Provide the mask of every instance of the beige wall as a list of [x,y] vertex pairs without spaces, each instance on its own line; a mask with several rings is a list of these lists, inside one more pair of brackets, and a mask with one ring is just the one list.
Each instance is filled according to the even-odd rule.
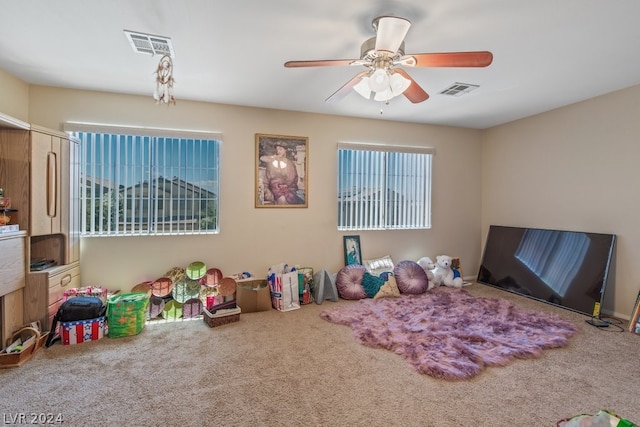
[[630,89],[603,96],[487,130],[483,136],[482,171],[482,237],[483,241],[490,224],[508,225],[609,233],[617,234],[617,259],[615,271],[616,285],[607,290],[603,310],[628,318],[640,286],[640,264],[634,261],[640,254],[640,229],[638,225],[640,168],[640,85]]
[[[221,231],[220,235],[189,237],[105,238],[83,239],[83,284],[100,284],[124,290],[141,280],[152,280],[172,266],[180,266],[199,258],[227,274],[247,270],[261,276],[269,264],[286,261],[336,271],[342,264],[342,235],[361,234],[364,258],[391,254],[397,261],[447,253],[461,256],[466,276],[475,275],[489,224],[541,227],[611,233],[618,235],[615,286],[608,289],[604,311],[627,317],[639,288],[635,256],[640,254],[636,210],[640,208],[640,197],[637,191],[640,125],[640,86],[614,93],[480,132],[463,129],[368,120],[180,101],[176,107],[157,106],[148,98],[30,86],[0,71],[0,91],[11,95],[0,99],[0,112],[55,129],[68,120],[219,131],[224,134],[223,149]],[[362,141],[435,146],[433,189],[433,229],[424,231],[341,233],[335,229],[336,141]],[[310,136],[310,189],[308,209],[254,209],[254,133],[274,133]]]
[[[229,274],[245,271],[264,277],[269,265],[285,262],[336,272],[343,264],[342,235],[360,234],[364,259],[390,254],[395,261],[445,254],[461,256],[465,274],[474,276],[480,260],[480,184],[481,132],[473,130],[270,110],[181,101],[175,106],[156,105],[151,98],[31,86],[29,102],[30,122],[59,130],[64,121],[78,121],[216,131],[223,133],[221,183],[220,234],[204,236],[86,238],[82,240],[82,281],[84,285],[103,285],[110,288],[128,290],[140,281],[157,279],[173,266],[186,266],[189,262],[200,260]],[[336,227],[336,145],[338,141],[373,142],[434,147],[432,229],[419,231],[337,232]],[[305,209],[254,209],[254,133],[269,133],[309,137],[309,207]]]
[[29,113],[28,104],[29,85],[1,69],[0,70],[0,113],[2,113],[25,122],[29,122],[28,111]]

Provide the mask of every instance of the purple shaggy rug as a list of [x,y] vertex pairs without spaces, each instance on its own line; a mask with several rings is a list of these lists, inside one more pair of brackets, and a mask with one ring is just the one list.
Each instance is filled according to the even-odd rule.
[[504,299],[472,296],[467,290],[440,287],[419,295],[403,295],[397,298],[363,299],[354,304],[325,309],[321,313],[321,317],[330,322],[350,326],[358,342],[369,347],[388,349],[402,356],[420,373],[449,380],[466,379],[476,376],[487,366],[504,366],[517,358],[522,359],[539,357],[544,349],[567,346],[568,338],[579,331],[577,326],[555,314],[527,311]]

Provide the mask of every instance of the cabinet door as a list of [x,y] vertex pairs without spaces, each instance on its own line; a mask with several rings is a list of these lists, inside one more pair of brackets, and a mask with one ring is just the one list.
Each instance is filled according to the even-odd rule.
[[65,264],[70,264],[80,259],[80,191],[79,168],[80,155],[79,141],[75,139],[68,140],[63,138],[61,140],[61,204],[61,218],[62,232],[66,237],[66,245]]
[[30,184],[31,196],[30,228],[29,234],[33,236],[57,233],[61,233],[60,216],[60,201],[61,197],[60,190],[60,138],[39,132],[31,132],[31,180]]
[[49,204],[49,213],[51,217],[51,234],[60,233],[63,231],[61,219],[62,202],[64,193],[61,185],[62,171],[67,171],[62,164],[62,138],[53,136],[51,138],[51,153],[53,154],[50,159],[50,163],[54,169],[51,173],[51,176],[56,176],[53,179],[56,183],[51,182],[50,187],[53,193],[53,197]]
[[70,194],[70,201],[69,205],[71,210],[70,215],[69,244],[70,258],[67,263],[72,263],[80,260],[81,222],[80,166],[81,158],[80,141],[77,139],[72,139],[70,144],[71,160],[70,171],[71,169]]
[[29,214],[30,210],[29,160],[30,156],[30,132],[25,130],[0,129],[0,187],[3,187],[5,196],[11,199],[12,208],[18,209],[18,218],[20,230],[28,230],[30,218]]

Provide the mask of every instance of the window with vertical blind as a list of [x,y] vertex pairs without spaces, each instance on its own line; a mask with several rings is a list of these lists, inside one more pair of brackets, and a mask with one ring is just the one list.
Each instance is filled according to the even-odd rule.
[[338,230],[377,230],[400,229],[430,229],[431,195],[431,164],[434,150],[429,148],[388,146],[370,144],[338,143]]
[[90,236],[202,234],[219,232],[219,170],[221,141],[212,134],[196,134],[168,132],[163,136],[163,130],[126,132],[111,132],[115,129],[106,129],[101,132],[76,131],[72,133],[81,140],[81,183],[82,235]]

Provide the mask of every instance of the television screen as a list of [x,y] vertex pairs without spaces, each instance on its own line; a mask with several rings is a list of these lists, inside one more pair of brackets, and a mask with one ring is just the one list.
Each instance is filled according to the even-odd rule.
[[615,244],[615,235],[609,234],[511,227],[491,225],[489,230],[477,279],[479,283],[490,285],[592,316],[598,317],[607,282]]

